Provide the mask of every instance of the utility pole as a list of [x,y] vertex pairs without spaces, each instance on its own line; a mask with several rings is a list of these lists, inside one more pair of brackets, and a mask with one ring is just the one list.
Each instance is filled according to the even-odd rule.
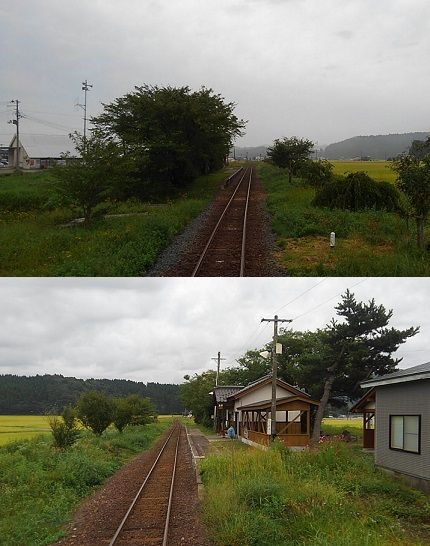
[[261,319],[261,322],[274,322],[274,331],[272,349],[272,388],[271,411],[271,442],[275,441],[276,435],[276,400],[277,378],[277,363],[276,354],[278,334],[278,323],[291,322],[293,321],[290,319],[279,319],[277,314],[273,319]]
[[21,115],[19,111],[19,102],[20,102],[18,99],[10,101],[16,105],[15,115],[15,119],[8,122],[16,125],[16,147],[17,151],[16,160],[16,170],[19,171],[20,167],[20,152],[19,131],[19,120],[21,116]]
[[225,358],[221,358],[221,354],[219,351],[217,357],[214,357],[210,359],[212,360],[216,360],[217,362],[217,370],[216,377],[215,386],[218,386],[219,375],[220,371],[220,366],[221,360],[226,360]]
[[84,103],[83,107],[84,111],[84,132],[83,136],[84,140],[84,146],[86,142],[86,133],[87,113],[87,93],[93,86],[92,84],[88,84],[88,80],[85,80],[82,84],[82,89],[84,92]]
[[[225,358],[221,358],[221,354],[219,351],[217,357],[214,357],[210,359],[212,360],[216,360],[217,362],[217,370],[216,375],[215,386],[218,386],[219,375],[220,371],[220,366],[221,360],[226,360]],[[217,423],[217,407],[216,396],[215,396],[214,417],[214,430],[216,433]]]

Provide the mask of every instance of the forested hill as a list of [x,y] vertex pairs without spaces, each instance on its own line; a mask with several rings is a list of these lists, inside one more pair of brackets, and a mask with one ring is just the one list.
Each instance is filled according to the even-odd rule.
[[81,393],[91,390],[99,390],[113,396],[124,396],[130,394],[138,394],[144,397],[149,397],[154,404],[159,414],[181,413],[183,407],[178,397],[179,385],[154,383],[145,383],[119,379],[89,379],[85,380],[72,377],[64,377],[60,375],[39,375],[30,377],[11,375],[0,375],[0,414],[34,414],[57,413],[67,404],[75,404]]
[[339,142],[328,145],[323,152],[324,157],[328,159],[349,159],[367,156],[373,159],[380,159],[382,160],[394,157],[400,154],[408,151],[413,141],[418,140],[424,141],[430,136],[430,132],[415,132],[413,133],[362,136],[358,136]]

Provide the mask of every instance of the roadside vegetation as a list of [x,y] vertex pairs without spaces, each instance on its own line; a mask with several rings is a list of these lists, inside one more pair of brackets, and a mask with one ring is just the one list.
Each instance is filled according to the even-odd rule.
[[122,433],[109,429],[99,436],[81,429],[77,442],[67,449],[58,449],[53,446],[51,438],[44,436],[30,440],[11,443],[0,448],[0,534],[2,546],[20,546],[24,545],[39,546],[50,544],[65,534],[60,528],[71,519],[73,511],[82,498],[90,494],[93,489],[101,484],[131,458],[140,452],[149,448],[153,443],[171,423],[171,419],[165,418],[144,426],[126,427]]
[[[278,249],[277,260],[289,276],[430,276],[430,261],[428,253],[417,248],[415,241],[416,236],[413,223],[396,213],[379,210],[370,210],[355,212],[348,210],[316,207],[313,202],[317,190],[298,177],[288,184],[288,174],[275,166],[266,163],[258,165],[258,170],[267,194],[268,207],[272,217],[272,226],[277,238]],[[331,248],[329,242],[330,232],[336,232],[336,246]],[[427,227],[426,236],[430,238],[430,233]]]
[[[408,153],[393,159],[390,163],[346,162],[333,164],[325,160],[314,161],[310,159],[313,143],[306,139],[291,138],[277,139],[267,152],[267,163],[258,167],[268,196],[268,206],[273,218],[273,228],[278,237],[278,260],[289,275],[387,276],[428,275],[430,271],[428,218],[430,211],[430,140],[412,145]],[[337,235],[337,246],[329,244],[330,233]]]
[[217,172],[199,177],[186,188],[170,199],[165,198],[156,202],[149,202],[131,198],[125,201],[105,200],[95,212],[90,226],[78,225],[71,227],[61,227],[80,215],[76,211],[60,206],[53,198],[51,172],[32,174],[7,176],[0,178],[0,276],[138,276],[146,274],[159,254],[188,223],[201,212],[214,196],[222,180],[231,173],[231,169],[223,169]]
[[233,442],[224,449],[202,461],[201,468],[205,489],[202,513],[211,538],[217,546],[347,546],[424,545],[430,540],[430,502],[424,494],[408,488],[374,468],[372,458],[343,442],[326,442],[314,449],[300,452],[291,452],[279,445],[268,451],[252,449],[234,449]]

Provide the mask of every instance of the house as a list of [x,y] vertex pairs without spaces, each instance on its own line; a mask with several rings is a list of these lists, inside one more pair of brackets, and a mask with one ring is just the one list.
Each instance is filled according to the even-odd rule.
[[355,405],[358,409],[362,408],[363,414],[370,413],[373,403],[374,418],[375,422],[374,429],[375,438],[374,445],[374,455],[375,465],[402,477],[412,486],[430,493],[430,362],[368,380],[360,384],[364,388],[371,388],[364,397]]
[[[216,410],[217,420],[216,424],[218,432],[223,432],[230,424],[234,425],[240,440],[248,444],[256,446],[269,446],[271,431],[272,376],[270,373],[245,387],[234,386],[224,387],[214,387],[214,399]],[[309,395],[297,386],[293,386],[278,378],[276,385],[276,426],[277,438],[287,446],[292,447],[302,447],[309,444],[312,430],[313,414],[319,403],[312,400]]]
[[[66,135],[35,135],[24,134],[19,136],[19,167],[25,170],[30,170],[43,169],[49,167],[62,160],[63,154],[69,152],[71,156],[77,157],[78,153],[70,137]],[[8,164],[17,168],[17,140],[15,135],[9,146],[9,155]]]

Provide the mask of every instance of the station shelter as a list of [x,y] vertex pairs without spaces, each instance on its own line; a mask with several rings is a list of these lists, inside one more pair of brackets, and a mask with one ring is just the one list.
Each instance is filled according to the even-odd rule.
[[[244,387],[237,386],[215,387],[214,392],[214,398],[216,419],[215,423],[217,432],[223,434],[228,426],[233,425],[240,440],[250,445],[263,446],[269,446],[271,435],[272,375],[269,374]],[[318,406],[305,391],[282,380],[277,378],[276,387],[276,438],[289,447],[304,447],[310,443],[314,415]]]

